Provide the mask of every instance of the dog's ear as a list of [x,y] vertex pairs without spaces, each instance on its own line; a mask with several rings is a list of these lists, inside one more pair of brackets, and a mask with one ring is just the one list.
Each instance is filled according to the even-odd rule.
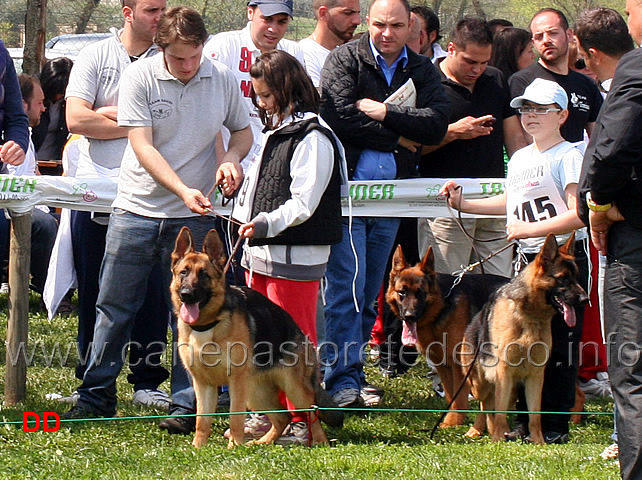
[[408,265],[406,261],[403,253],[402,246],[399,244],[396,249],[392,259],[392,263],[391,276],[395,272],[397,273],[408,267]]
[[430,274],[434,273],[434,265],[435,261],[434,258],[434,254],[432,246],[429,246],[420,264],[420,269],[426,274]]
[[176,239],[175,248],[171,256],[172,261],[171,265],[173,269],[174,265],[187,254],[194,251],[193,244],[193,237],[191,231],[187,226],[183,226],[180,231]]
[[549,233],[546,238],[545,242],[536,258],[536,260],[540,267],[546,271],[550,268],[558,254],[559,253],[555,235],[550,233]]
[[215,229],[211,229],[206,235],[203,246],[203,251],[214,265],[219,265],[222,269],[226,261],[226,256],[224,252],[223,244],[218,233]]
[[573,231],[568,239],[564,245],[559,249],[562,254],[564,254],[569,255],[574,257],[575,243],[575,231]]

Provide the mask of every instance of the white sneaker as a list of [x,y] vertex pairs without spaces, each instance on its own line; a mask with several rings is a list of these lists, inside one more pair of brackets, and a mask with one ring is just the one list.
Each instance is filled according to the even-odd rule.
[[612,397],[612,393],[611,388],[609,382],[602,381],[595,379],[591,379],[586,382],[579,380],[578,383],[581,390],[589,397]]
[[161,389],[141,389],[134,392],[132,401],[133,405],[139,405],[157,408],[164,411],[169,411],[170,403],[170,397],[168,393]]
[[[244,424],[245,441],[258,440],[269,431],[272,425],[267,415],[261,414],[250,414]],[[229,427],[224,433],[224,438],[229,440],[231,433]]]
[[80,397],[80,394],[77,392],[79,391],[75,391],[67,397],[62,397],[58,398],[59,403],[64,403],[74,405],[76,404]]
[[608,372],[604,371],[605,372],[597,372],[596,374],[596,378],[598,381],[605,382],[609,382],[609,379]]
[[307,424],[308,423],[300,421],[302,422],[293,422],[287,427],[284,434],[274,443],[278,445],[309,445],[309,434]]
[[617,443],[613,443],[607,447],[602,451],[600,455],[602,459],[606,460],[610,460],[618,458],[619,454],[619,448]]

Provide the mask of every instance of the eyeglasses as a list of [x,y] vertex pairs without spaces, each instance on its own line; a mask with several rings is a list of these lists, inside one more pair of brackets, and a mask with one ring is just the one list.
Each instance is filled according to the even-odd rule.
[[538,115],[544,115],[550,112],[559,112],[562,110],[558,108],[541,107],[537,107],[523,106],[516,109],[521,114],[529,114],[534,113]]
[[586,68],[587,66],[584,58],[579,58],[575,61],[574,66],[574,68],[577,70],[582,70]]

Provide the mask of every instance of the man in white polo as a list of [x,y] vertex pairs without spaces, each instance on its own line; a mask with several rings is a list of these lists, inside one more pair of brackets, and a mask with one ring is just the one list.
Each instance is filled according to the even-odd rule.
[[[283,50],[297,58],[304,65],[304,57],[298,43],[283,38],[293,14],[293,0],[250,0],[247,9],[247,17],[249,21],[244,29],[235,31],[222,32],[211,37],[206,44],[204,50],[204,56],[221,62],[231,69],[237,80],[248,107],[254,140],[253,146],[241,165],[245,171],[259,152],[263,126],[258,115],[258,111],[252,102],[251,93],[251,80],[249,72],[251,66],[261,54],[274,49]],[[228,131],[222,130],[223,147],[227,149],[229,136]]]

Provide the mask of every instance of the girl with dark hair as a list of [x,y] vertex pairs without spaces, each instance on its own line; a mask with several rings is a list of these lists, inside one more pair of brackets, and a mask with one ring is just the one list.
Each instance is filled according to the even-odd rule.
[[535,62],[535,54],[533,50],[533,44],[530,32],[523,29],[511,27],[507,27],[498,31],[495,35],[493,41],[492,55],[489,64],[490,65],[497,68],[503,72],[506,80],[514,73],[530,65]]
[[[301,64],[287,52],[274,50],[261,55],[250,69],[253,99],[265,128],[259,160],[248,169],[233,216],[245,223],[239,228],[239,235],[246,239],[242,260],[248,285],[288,311],[302,331],[317,345],[316,310],[320,279],[324,275],[332,244],[341,240],[341,189],[347,178],[343,148],[334,134],[318,115],[319,95]],[[305,416],[299,413],[293,416],[292,424],[278,443],[308,443]],[[264,423],[253,421],[246,424],[246,433],[254,435],[251,425]],[[264,424],[256,434],[263,434]]]

